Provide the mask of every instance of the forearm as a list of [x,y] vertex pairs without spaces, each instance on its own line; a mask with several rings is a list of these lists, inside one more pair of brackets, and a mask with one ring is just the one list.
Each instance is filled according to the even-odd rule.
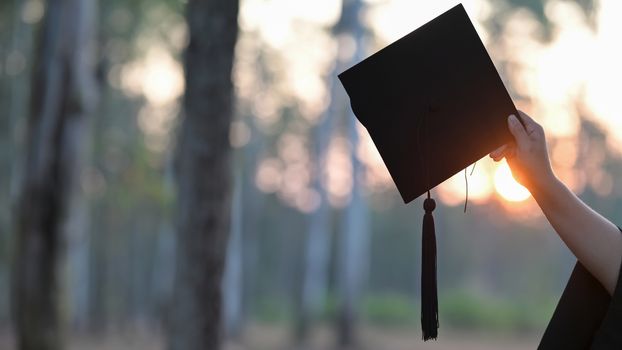
[[560,181],[553,177],[545,187],[532,191],[533,195],[549,222],[575,256],[595,278],[599,280],[608,292],[612,294],[617,283],[622,255],[622,235],[615,225],[586,205]]

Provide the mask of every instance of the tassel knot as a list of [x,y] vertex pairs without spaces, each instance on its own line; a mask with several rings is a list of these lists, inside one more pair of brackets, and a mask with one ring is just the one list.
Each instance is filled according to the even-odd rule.
[[436,208],[436,204],[434,199],[430,198],[426,198],[424,201],[424,209],[426,213],[427,214],[431,214],[434,209]]

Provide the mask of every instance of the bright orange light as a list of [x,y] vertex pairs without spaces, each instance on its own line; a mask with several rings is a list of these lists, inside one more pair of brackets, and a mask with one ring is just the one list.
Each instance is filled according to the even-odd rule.
[[[472,165],[466,169],[468,182],[468,201],[477,204],[486,202],[494,191],[491,180],[490,172],[487,165],[487,161],[479,160],[475,170],[471,176]],[[465,181],[465,170],[462,170],[437,187],[439,198],[447,205],[451,206],[463,204],[466,198],[467,185]]]
[[505,159],[502,164],[496,169],[494,177],[494,183],[496,191],[505,199],[512,202],[518,202],[523,201],[530,197],[530,192],[513,178],[510,168]]

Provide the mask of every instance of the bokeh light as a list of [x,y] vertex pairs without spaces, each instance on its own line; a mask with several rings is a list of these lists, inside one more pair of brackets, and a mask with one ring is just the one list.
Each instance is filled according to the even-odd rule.
[[523,186],[516,181],[513,176],[510,168],[506,160],[503,160],[495,172],[494,177],[494,182],[495,190],[505,199],[511,202],[519,202],[524,201],[530,197],[530,192]]

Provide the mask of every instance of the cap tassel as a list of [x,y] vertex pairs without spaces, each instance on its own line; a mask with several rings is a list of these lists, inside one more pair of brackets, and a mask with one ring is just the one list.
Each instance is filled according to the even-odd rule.
[[421,287],[421,321],[423,337],[424,342],[430,339],[437,339],[439,325],[438,318],[437,276],[436,241],[434,219],[432,213],[436,206],[434,199],[430,198],[430,193],[428,190],[428,196],[424,202],[424,208],[425,212],[423,220],[422,235],[422,264]]

